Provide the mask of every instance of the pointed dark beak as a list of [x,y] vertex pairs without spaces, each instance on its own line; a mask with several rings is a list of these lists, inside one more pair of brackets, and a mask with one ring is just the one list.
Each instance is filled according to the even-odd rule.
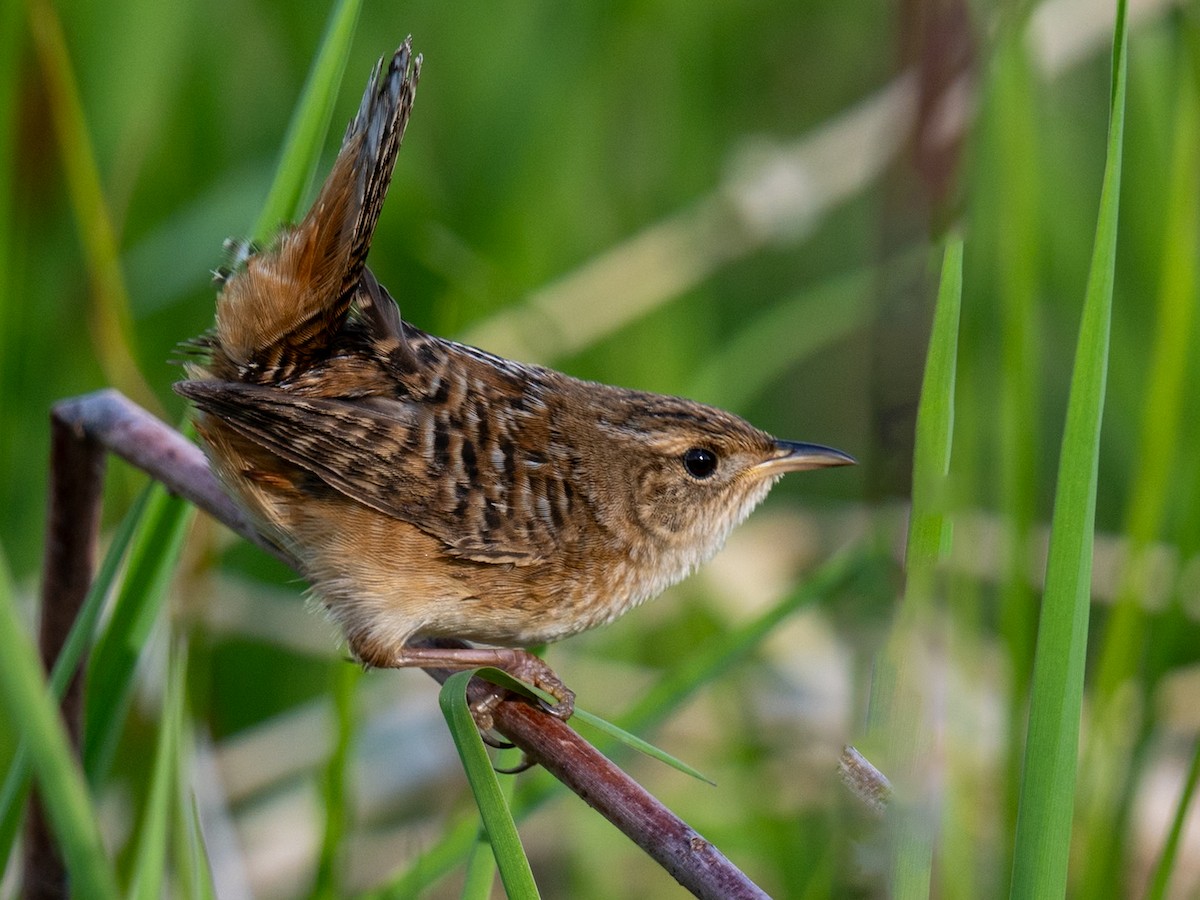
[[774,455],[753,467],[754,471],[766,475],[781,475],[788,472],[804,471],[828,467],[851,465],[857,464],[857,460],[842,451],[825,446],[807,443],[776,440]]

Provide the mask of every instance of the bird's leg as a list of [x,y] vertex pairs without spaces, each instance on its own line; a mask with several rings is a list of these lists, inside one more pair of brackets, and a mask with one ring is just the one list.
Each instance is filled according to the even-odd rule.
[[[366,665],[379,668],[397,668],[412,667],[458,671],[480,667],[494,667],[553,696],[557,702],[551,705],[543,704],[546,711],[563,720],[569,719],[573,712],[575,695],[544,660],[523,649],[466,646],[462,645],[448,646],[432,643],[407,645],[396,649],[365,646],[361,643],[352,641],[352,648],[356,656]],[[478,710],[486,716],[489,709]]]

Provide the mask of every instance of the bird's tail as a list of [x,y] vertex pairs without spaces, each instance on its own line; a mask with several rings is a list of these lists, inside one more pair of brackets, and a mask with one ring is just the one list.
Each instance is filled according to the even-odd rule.
[[283,232],[273,248],[250,257],[243,268],[227,279],[218,301],[215,343],[226,367],[235,369],[221,374],[244,380],[266,382],[280,379],[322,357],[342,324],[363,274],[366,257],[392,174],[396,156],[411,111],[421,67],[421,56],[413,57],[410,37],[399,47],[385,67],[381,59],[371,77],[357,113],[347,129],[339,155],[315,202],[299,225]]

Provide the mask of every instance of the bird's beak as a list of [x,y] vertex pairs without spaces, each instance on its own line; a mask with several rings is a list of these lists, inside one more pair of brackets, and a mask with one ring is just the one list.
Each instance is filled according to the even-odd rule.
[[754,466],[752,471],[764,475],[775,476],[790,472],[804,471],[822,468],[857,464],[857,460],[842,451],[816,444],[776,440],[774,454],[766,460]]

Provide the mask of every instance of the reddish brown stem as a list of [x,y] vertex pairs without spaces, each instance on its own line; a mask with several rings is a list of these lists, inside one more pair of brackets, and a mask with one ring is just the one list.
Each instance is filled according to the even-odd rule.
[[[490,707],[496,729],[593,807],[664,867],[687,889],[701,897],[759,898],[768,896],[714,847],[560,720],[520,699],[509,698]],[[54,409],[55,428],[83,446],[108,450],[139,468],[249,540],[293,566],[287,554],[257,533],[243,514],[221,490],[201,451],[190,441],[112,389],[61,402]],[[63,556],[56,557],[55,567],[74,569],[85,590],[92,573],[90,556]],[[98,487],[103,471],[94,465],[83,477],[96,493],[91,503],[98,507]],[[46,581],[45,606],[57,605],[61,599],[55,592],[68,589]],[[472,683],[472,702],[481,701],[491,687],[478,681]],[[61,544],[83,554],[80,544],[53,535],[48,545]],[[64,509],[68,519],[84,500],[82,490]],[[51,528],[73,529],[72,523],[60,523],[52,513]],[[446,673],[430,670],[430,675],[445,677]]]
[[[83,430],[52,414],[50,477],[40,620],[40,653],[47,672],[53,667],[89,589],[95,568],[106,454],[104,447]],[[79,734],[78,716],[79,686],[77,677],[68,689],[63,701],[69,732],[77,745]]]
[[[105,448],[79,425],[73,424],[54,413],[51,417],[51,448],[45,552],[43,566],[39,637],[40,654],[45,671],[50,673],[83,603],[94,574],[106,454]],[[23,896],[28,900],[47,900],[68,895],[66,870],[36,792],[32,800],[25,831]],[[62,713],[72,742],[78,749],[81,724],[82,683],[77,674],[70,683],[62,699]]]

